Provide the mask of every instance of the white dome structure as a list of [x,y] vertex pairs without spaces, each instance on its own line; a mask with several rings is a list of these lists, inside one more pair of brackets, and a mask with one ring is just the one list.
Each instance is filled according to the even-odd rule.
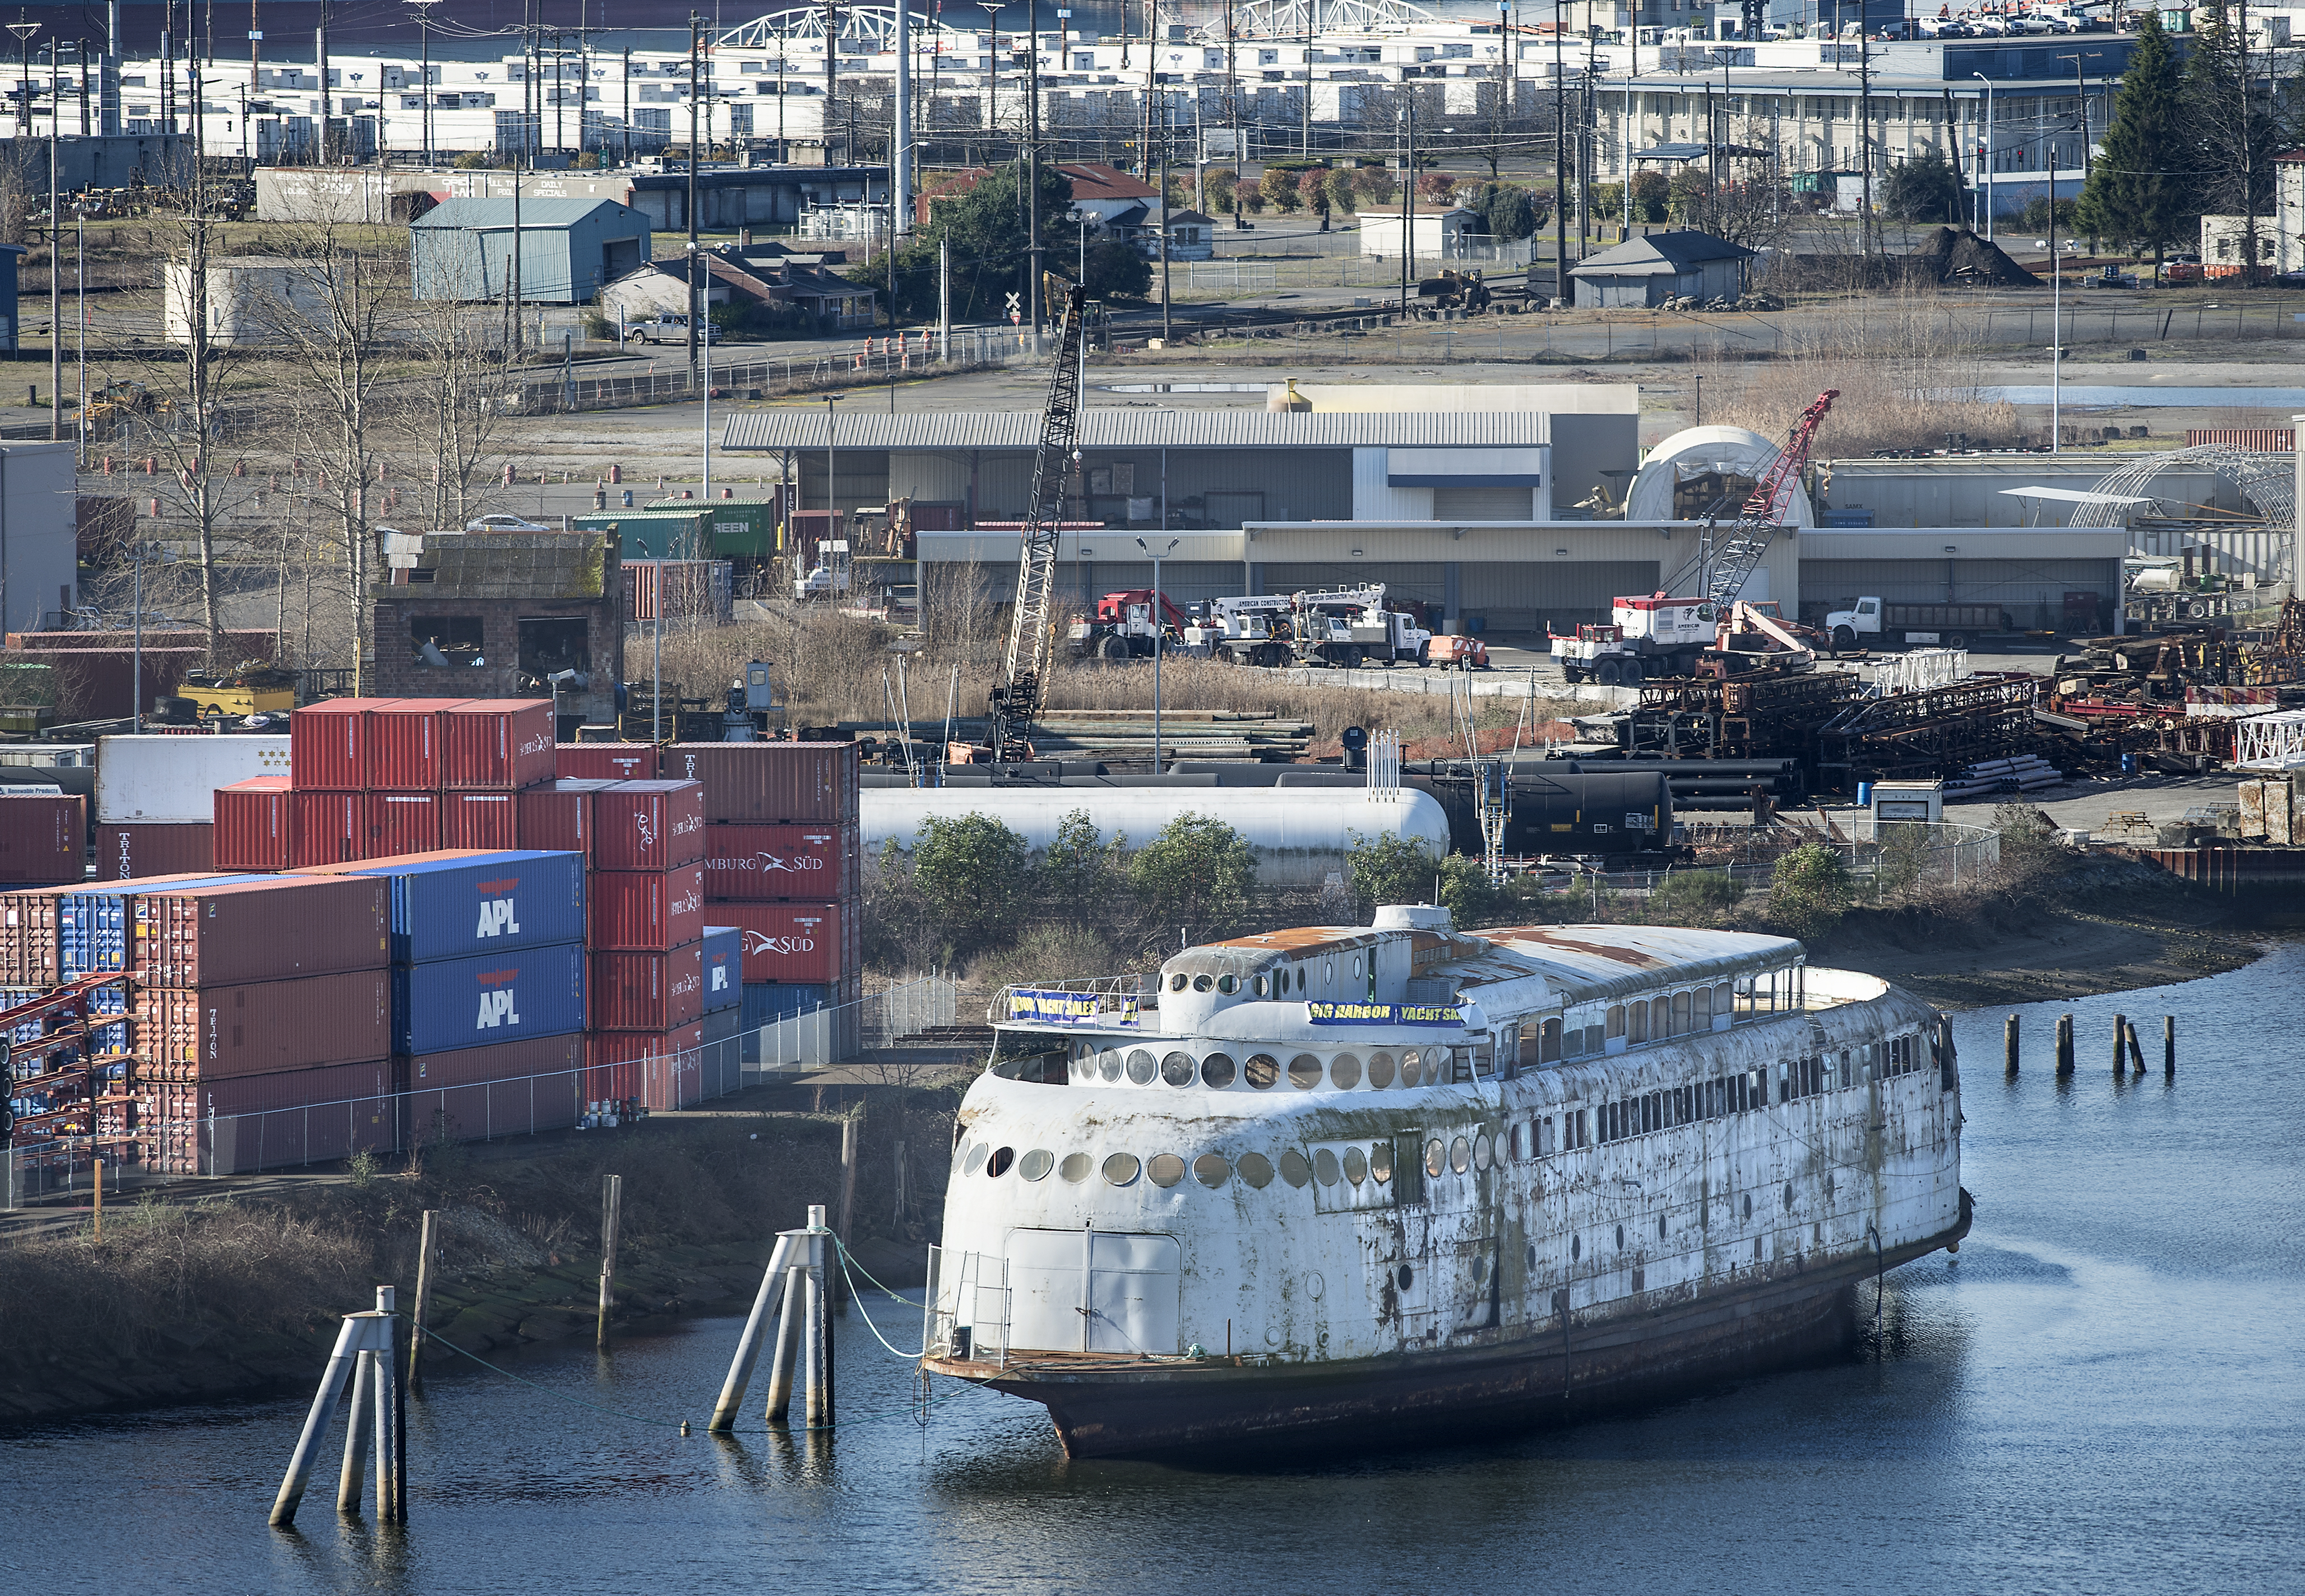
[[[1675,488],[1680,483],[1711,471],[1756,481],[1779,452],[1779,446],[1751,429],[1722,424],[1688,428],[1666,438],[1651,450],[1629,489],[1623,519],[1629,524],[1675,521]],[[1815,526],[1814,513],[1804,486],[1792,484],[1782,524],[1801,530]],[[1738,507],[1731,505],[1723,513],[1723,520],[1733,520]]]

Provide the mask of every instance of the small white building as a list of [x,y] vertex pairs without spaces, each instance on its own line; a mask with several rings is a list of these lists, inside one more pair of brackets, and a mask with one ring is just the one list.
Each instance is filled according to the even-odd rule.
[[[1436,261],[1461,258],[1460,243],[1471,237],[1486,242],[1486,223],[1480,214],[1462,206],[1434,206],[1419,204],[1410,212],[1408,233],[1416,258]],[[1360,251],[1363,256],[1398,259],[1402,256],[1403,218],[1398,208],[1371,210],[1361,213],[1359,227]]]
[[[330,266],[325,262],[295,258],[248,256],[211,259],[207,264],[205,317],[208,338],[211,344],[252,345],[276,344],[327,327],[332,318],[329,304]],[[193,277],[188,263],[174,259],[165,266],[164,336],[171,344],[186,344],[190,340]]]
[[42,441],[0,444],[0,523],[6,534],[0,541],[0,632],[51,630],[69,625],[65,614],[76,607],[77,536],[75,443]]
[[[2199,221],[2199,252],[2204,279],[2239,279],[2244,276],[2244,263],[2249,259],[2250,219],[2241,215],[2204,215]],[[2285,256],[2297,253],[2293,234],[2284,236],[2278,217],[2254,217],[2255,241],[2258,278],[2288,267]]]

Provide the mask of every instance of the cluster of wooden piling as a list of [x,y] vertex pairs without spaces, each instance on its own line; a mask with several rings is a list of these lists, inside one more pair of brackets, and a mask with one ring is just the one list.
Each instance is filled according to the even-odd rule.
[[708,1429],[714,1433],[731,1431],[755,1367],[770,1308],[781,1299],[765,1413],[770,1426],[788,1427],[796,1374],[801,1383],[805,1429],[829,1429],[835,1422],[835,1361],[828,1312],[835,1275],[837,1236],[826,1227],[824,1206],[812,1205],[806,1228],[780,1232]]
[[363,1491],[363,1462],[372,1445],[374,1457],[376,1519],[378,1524],[405,1523],[404,1396],[396,1364],[396,1288],[378,1286],[374,1312],[347,1314],[268,1519],[275,1527],[292,1524],[347,1377],[353,1381],[339,1480],[338,1507],[344,1514],[357,1514]]
[[[2124,1014],[2114,1014],[2112,1065],[2114,1074],[2143,1074],[2146,1068],[2137,1028]],[[2054,1032],[2055,1075],[2068,1078],[2075,1074],[2075,1018],[2071,1013],[2059,1015]],[[2014,1078],[2020,1071],[2020,1022],[2018,1014],[2008,1014],[2004,1028],[2005,1074]],[[2164,1015],[2163,1057],[2165,1075],[2173,1079],[2176,1072],[2176,1031],[2174,1015]]]

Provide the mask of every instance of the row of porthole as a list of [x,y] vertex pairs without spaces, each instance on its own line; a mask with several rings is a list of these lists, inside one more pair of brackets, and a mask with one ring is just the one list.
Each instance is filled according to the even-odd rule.
[[1236,1176],[1255,1190],[1269,1186],[1276,1173],[1292,1187],[1301,1188],[1316,1179],[1323,1186],[1334,1186],[1341,1179],[1357,1187],[1365,1182],[1388,1183],[1394,1172],[1391,1143],[1377,1141],[1365,1152],[1357,1145],[1339,1153],[1328,1148],[1316,1149],[1310,1158],[1295,1148],[1283,1150],[1277,1162],[1252,1150],[1231,1159],[1214,1152],[1201,1154],[1188,1165],[1179,1155],[1163,1152],[1144,1159],[1127,1152],[1110,1153],[1099,1164],[1089,1153],[1073,1152],[1059,1160],[1046,1150],[1030,1150],[1019,1157],[1013,1148],[974,1144],[962,1156],[962,1174],[999,1178],[1014,1169],[1022,1180],[1040,1181],[1053,1172],[1067,1183],[1079,1184],[1099,1168],[1108,1184],[1125,1188],[1142,1177],[1164,1189],[1180,1184],[1188,1171],[1203,1186],[1218,1190]]
[[1187,1088],[1196,1081],[1211,1090],[1229,1090],[1238,1079],[1255,1090],[1271,1090],[1284,1077],[1296,1091],[1313,1091],[1326,1079],[1336,1091],[1355,1091],[1365,1080],[1371,1090],[1386,1090],[1397,1084],[1409,1088],[1442,1080],[1448,1069],[1449,1049],[1435,1048],[1402,1049],[1397,1057],[1386,1050],[1368,1054],[1365,1065],[1355,1053],[1340,1053],[1326,1062],[1309,1053],[1297,1054],[1284,1067],[1274,1055],[1258,1053],[1238,1065],[1229,1054],[1213,1052],[1196,1061],[1184,1051],[1171,1051],[1158,1058],[1148,1049],[1081,1051],[1071,1063],[1076,1078],[1118,1083],[1125,1075],[1133,1084],[1150,1085],[1156,1077],[1175,1088]]

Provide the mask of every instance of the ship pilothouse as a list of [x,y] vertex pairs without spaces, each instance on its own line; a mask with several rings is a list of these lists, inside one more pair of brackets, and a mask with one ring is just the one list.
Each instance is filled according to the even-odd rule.
[[1799,942],[1764,935],[1629,926],[1546,926],[1462,934],[1441,907],[1383,907],[1370,927],[1302,928],[1187,949],[1155,977],[1008,989],[995,1000],[1001,1044],[960,1113],[941,1245],[932,1260],[927,1366],[1045,1402],[1075,1453],[1155,1449],[1381,1418],[1535,1419],[1721,1368],[1799,1354],[1845,1333],[1850,1282],[1958,1239],[1967,1222],[1958,1180],[1958,1079],[1937,1014],[1874,977],[1809,967]]

